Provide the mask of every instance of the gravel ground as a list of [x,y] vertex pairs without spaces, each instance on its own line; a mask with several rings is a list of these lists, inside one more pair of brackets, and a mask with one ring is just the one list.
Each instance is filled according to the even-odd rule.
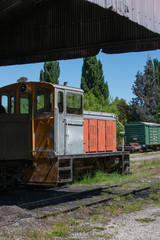
[[156,159],[160,159],[160,152],[146,152],[148,153],[143,153],[137,154],[139,153],[134,154],[130,154],[130,160],[132,161],[147,160]]
[[[77,233],[72,235],[73,238],[79,239],[94,240],[92,239],[99,240],[103,240],[107,239],[114,240],[159,240],[160,238],[160,207],[158,207],[148,206],[145,210],[139,211],[135,213],[125,214],[115,217],[111,218],[111,222],[106,226],[104,231],[101,231],[100,236],[96,235],[96,230],[95,232],[85,233]],[[136,219],[140,219],[144,220],[145,219],[148,218],[148,223],[143,222],[139,221],[136,221]],[[105,226],[100,224],[95,226],[100,228]]]
[[[86,240],[104,240],[108,239],[113,240],[160,240],[160,206],[153,206],[149,205],[143,210],[139,211],[135,213],[125,214],[110,218],[111,221],[107,225],[100,223],[96,222],[92,224],[84,220],[85,226],[93,228],[93,230],[88,232],[78,232],[72,233],[70,237],[65,238],[61,238],[53,237],[53,240],[63,239],[68,240],[72,239],[81,240],[81,239]],[[23,238],[23,232],[30,231],[31,225],[38,229],[47,230],[47,225],[42,221],[38,221],[32,217],[28,218],[19,219],[19,221],[15,221],[14,223],[4,227],[1,227],[0,235],[0,239],[7,239],[12,240],[10,233],[14,234],[14,239],[19,240],[25,239],[29,240],[31,238]],[[148,219],[149,221],[148,223],[140,221],[136,221],[136,219]],[[9,238],[3,238],[1,234],[3,232],[5,232]],[[104,230],[97,231],[98,228]]]
[[[160,238],[160,208],[159,206],[155,207],[149,207],[145,209],[145,210],[134,213],[128,214],[124,214],[118,217],[113,218],[110,225],[109,227],[108,225],[109,233],[114,235],[114,240],[159,240]],[[152,219],[156,221],[154,221],[147,223],[139,221],[136,221],[136,219],[142,219],[142,220],[148,218],[150,222]],[[112,226],[115,228],[110,228]]]

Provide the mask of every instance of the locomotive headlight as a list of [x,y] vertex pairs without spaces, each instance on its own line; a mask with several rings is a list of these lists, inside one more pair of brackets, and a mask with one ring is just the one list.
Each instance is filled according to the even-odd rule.
[[20,92],[24,93],[25,92],[27,88],[27,84],[26,83],[22,83],[20,86]]

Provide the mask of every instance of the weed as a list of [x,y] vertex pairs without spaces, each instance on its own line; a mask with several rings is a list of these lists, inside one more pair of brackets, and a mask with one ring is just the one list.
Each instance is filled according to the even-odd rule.
[[62,237],[66,237],[70,234],[68,233],[69,227],[66,222],[60,222],[56,224],[52,227],[52,229],[50,234],[51,236]]
[[109,226],[110,229],[115,228],[114,226]]
[[143,209],[143,201],[136,201],[138,200],[134,201],[127,201],[123,198],[125,197],[117,197],[111,202],[110,203],[108,207],[110,214],[114,215],[118,215],[124,213],[129,213],[141,210]]
[[[160,166],[160,161],[156,159],[155,160],[151,160],[137,161],[136,164],[131,162],[131,170],[132,174],[125,175],[117,173],[108,174],[104,172],[98,171],[96,172],[94,176],[93,176],[89,174],[84,176],[82,180],[76,182],[73,184],[88,184],[88,185],[104,183],[109,188],[112,186],[110,185],[119,184],[123,184],[129,182],[127,181],[131,181],[135,183],[139,183],[139,178],[140,178],[146,175],[150,176],[152,174],[148,171],[154,167],[156,167]],[[131,184],[130,186],[127,187],[131,187]]]
[[79,208],[80,212],[84,212],[87,213],[88,212],[88,208],[85,206],[80,206]]
[[100,219],[100,215],[93,215],[91,218],[92,221],[96,221]]
[[77,229],[77,232],[79,233],[86,232],[84,233],[92,232],[94,228],[89,226],[90,225],[83,225],[78,228],[80,229]]
[[104,231],[106,229],[102,227],[95,227],[95,230],[98,231]]
[[160,217],[160,213],[153,213],[155,214],[151,214],[154,216]]
[[73,238],[69,238],[66,240],[79,240],[81,239]]
[[113,239],[113,235],[108,233],[104,233],[106,234],[100,234],[96,235],[97,239],[100,238],[102,238],[106,240]]
[[158,203],[159,206],[160,202],[160,192],[156,192],[158,193],[151,193],[149,196],[149,200],[156,201],[154,202]]
[[35,213],[39,214],[40,212],[40,210],[39,209],[35,209]]
[[38,230],[37,230],[33,229],[35,230],[32,230],[28,231],[30,230],[25,231],[25,236],[26,234],[27,239],[35,240],[40,239],[40,236],[42,236],[42,233],[38,232]]
[[159,182],[155,182],[155,181],[151,183],[153,191],[158,191],[156,190],[160,188],[160,183]]
[[148,223],[156,221],[156,219],[148,218],[144,218],[140,219],[134,219],[139,222]]
[[115,173],[109,175],[103,172],[99,171],[97,171],[93,177],[90,175],[83,176],[85,177],[80,181],[75,183],[78,184],[95,184],[100,183],[104,182],[103,183],[107,182],[107,184],[110,184],[110,182],[115,182],[117,183],[121,177],[121,174]]
[[71,218],[69,220],[69,225],[72,226],[78,226],[79,224],[75,219]]

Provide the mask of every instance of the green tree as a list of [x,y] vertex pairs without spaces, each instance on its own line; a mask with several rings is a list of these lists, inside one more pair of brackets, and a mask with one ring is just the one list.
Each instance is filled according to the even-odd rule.
[[94,95],[92,91],[88,91],[90,92],[84,94],[84,110],[89,111],[102,112],[115,113],[116,115],[118,114],[118,110],[115,102],[114,101],[110,101],[107,99],[105,100],[102,94],[99,98],[98,98]]
[[56,84],[59,84],[59,80],[60,72],[59,62],[57,61],[52,61],[50,62],[45,62],[43,68],[44,69],[40,71],[40,81],[48,82]]
[[118,112],[118,118],[119,120],[123,125],[132,120],[131,119],[130,107],[126,102],[124,99],[120,99],[120,101],[117,96],[115,100],[117,106]]
[[156,116],[155,116],[157,120],[157,122],[160,122],[160,62],[156,59],[153,60],[154,66],[154,70],[156,82],[156,105],[155,109],[156,113]]
[[82,73],[81,82],[81,88],[85,91],[83,92],[87,93],[90,91],[98,98],[100,98],[101,94],[103,96],[105,100],[109,97],[109,91],[107,82],[104,81],[104,78],[102,64],[100,60],[97,61],[97,60],[96,56],[92,57],[88,57],[83,59]]
[[136,97],[132,99],[131,106],[133,119],[136,120],[150,122],[156,122],[156,118],[155,117],[156,113],[155,108],[156,110],[156,98],[157,92],[156,83],[155,72],[152,60],[148,57],[144,70],[144,74],[143,74],[139,71],[137,72],[136,79],[132,87],[133,92]]

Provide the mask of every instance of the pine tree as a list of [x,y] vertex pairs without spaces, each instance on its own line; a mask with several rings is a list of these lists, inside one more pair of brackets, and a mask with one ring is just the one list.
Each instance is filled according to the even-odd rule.
[[60,71],[59,62],[55,61],[51,61],[53,62],[45,62],[43,68],[44,69],[40,71],[40,81],[48,82],[56,84],[59,84],[59,80],[58,80],[60,75]]
[[154,66],[154,70],[156,82],[156,108],[155,106],[156,116],[157,122],[160,122],[160,62],[156,59],[153,60]]
[[90,90],[98,99],[102,94],[105,100],[109,97],[109,91],[107,82],[105,82],[103,72],[102,64],[100,60],[97,61],[97,60],[96,56],[92,57],[88,57],[83,59],[82,73],[81,82],[81,88],[85,91],[83,92],[88,93]]
[[139,71],[137,72],[136,79],[132,88],[132,90],[136,98],[133,98],[131,104],[132,102],[132,113],[134,120],[144,121],[149,122],[156,122],[155,113],[156,115],[155,107],[156,109],[156,81],[154,67],[151,59],[149,57],[148,59],[144,70],[144,74],[143,74]]

